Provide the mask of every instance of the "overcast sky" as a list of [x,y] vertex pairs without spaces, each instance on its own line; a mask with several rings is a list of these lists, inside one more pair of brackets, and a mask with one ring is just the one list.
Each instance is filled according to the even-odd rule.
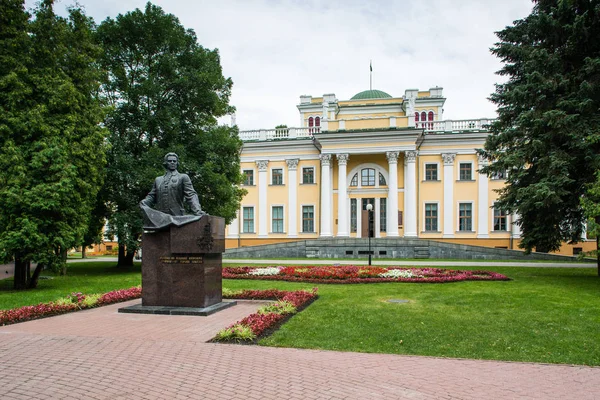
[[[495,117],[495,106],[486,99],[502,78],[495,74],[502,64],[488,51],[498,39],[493,33],[528,15],[533,7],[530,0],[483,1],[479,0],[305,0],[154,0],[154,4],[175,15],[185,27],[195,31],[201,45],[209,49],[219,48],[224,75],[234,81],[231,103],[237,108],[237,124],[241,130],[265,128],[273,128],[277,125],[299,126],[298,104],[300,95],[320,96],[326,93],[334,93],[339,100],[348,100],[356,93],[369,89],[369,61],[373,66],[373,89],[383,90],[394,97],[401,97],[406,89],[413,88],[424,90],[437,86],[443,87],[445,96],[444,119]],[[145,0],[78,0],[97,23],[146,5]],[[56,2],[56,11],[62,13],[71,0],[61,0]],[[27,0],[27,6],[34,5],[34,0]]]

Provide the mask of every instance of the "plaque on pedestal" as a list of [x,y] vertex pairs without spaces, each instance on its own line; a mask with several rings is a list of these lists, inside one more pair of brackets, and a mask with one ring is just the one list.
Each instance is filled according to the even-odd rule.
[[225,249],[224,218],[205,215],[198,220],[181,226],[172,225],[165,230],[144,232],[142,238],[143,255],[142,266],[142,304],[121,309],[121,312],[163,314],[207,315],[235,304],[231,301],[223,302],[222,295],[222,253]]

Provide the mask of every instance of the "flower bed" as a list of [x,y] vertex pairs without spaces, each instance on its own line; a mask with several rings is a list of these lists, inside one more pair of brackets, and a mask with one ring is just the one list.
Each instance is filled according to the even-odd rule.
[[97,294],[85,295],[79,292],[73,293],[65,298],[52,302],[6,310],[0,310],[0,326],[7,325],[50,316],[62,314],[83,309],[87,309],[134,299],[141,297],[141,286],[126,289],[113,291],[103,294]]
[[[85,295],[80,292],[74,293],[64,298],[52,302],[6,310],[0,310],[0,326],[42,318],[111,304],[141,298],[141,286],[113,291],[106,293]],[[270,310],[262,315],[252,314],[239,322],[244,327],[251,327],[250,333],[253,339],[263,334],[267,330],[273,329],[294,313],[306,307],[316,298],[316,288],[311,291],[284,291],[275,289],[265,290],[247,290],[235,291],[223,290],[223,298],[236,299],[277,300]]]
[[305,308],[317,298],[317,289],[315,288],[311,291],[283,291],[274,289],[268,290],[245,290],[229,294],[227,298],[252,299],[269,299],[276,300],[275,303],[262,307],[256,313],[252,314],[224,329],[219,332],[213,340],[217,342],[231,342],[238,343],[242,342],[251,343],[268,334],[277,328],[294,314]]
[[234,279],[280,280],[296,282],[327,283],[347,284],[352,283],[404,282],[431,283],[439,283],[463,281],[505,281],[510,279],[504,275],[489,271],[451,270],[436,268],[415,268],[360,266],[290,266],[252,267],[247,266],[243,267],[229,267],[223,268],[223,278]]

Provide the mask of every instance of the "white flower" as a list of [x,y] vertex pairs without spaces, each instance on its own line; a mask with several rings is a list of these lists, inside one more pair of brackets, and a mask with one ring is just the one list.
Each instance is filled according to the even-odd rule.
[[257,268],[249,272],[250,275],[269,276],[273,275],[277,275],[280,273],[281,267],[268,267],[266,268]]
[[420,276],[414,274],[412,271],[408,270],[395,269],[391,269],[386,272],[378,275],[383,278],[411,278],[418,277]]

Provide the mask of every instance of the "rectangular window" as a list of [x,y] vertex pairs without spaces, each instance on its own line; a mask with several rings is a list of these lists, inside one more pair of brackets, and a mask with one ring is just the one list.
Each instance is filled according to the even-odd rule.
[[364,186],[375,186],[375,169],[371,168],[365,168],[361,170],[361,185]]
[[350,213],[351,220],[350,222],[351,228],[350,226],[351,232],[356,233],[357,231],[357,200],[356,198],[352,198],[350,207],[351,208]]
[[438,203],[425,203],[425,231],[431,231],[438,232]]
[[436,164],[425,164],[425,180],[428,181],[437,181],[438,179],[438,165]]
[[460,167],[459,176],[459,180],[472,180],[472,164],[470,163],[460,163],[459,169]]
[[304,167],[306,168],[302,168],[302,183],[305,184],[312,184],[315,182],[314,177],[314,167]]
[[505,169],[504,171],[496,172],[492,174],[491,179],[494,180],[502,180],[506,179],[507,175],[507,171]]
[[243,233],[254,233],[254,207],[243,207]]
[[283,206],[273,206],[272,209],[272,232],[275,233],[283,233],[284,231],[283,208]]
[[494,206],[494,231],[506,231],[507,229],[507,215],[506,211],[501,209]]
[[380,208],[379,212],[380,216],[380,232],[386,232],[387,226],[387,199],[385,198],[381,198],[380,201]]
[[244,185],[254,185],[254,170],[243,170],[244,178]]
[[302,231],[306,233],[310,233],[314,232],[314,206],[303,206],[302,209],[302,223],[303,229]]
[[272,169],[272,185],[283,185],[283,170],[281,169]]
[[472,231],[472,203],[459,203],[459,231]]

